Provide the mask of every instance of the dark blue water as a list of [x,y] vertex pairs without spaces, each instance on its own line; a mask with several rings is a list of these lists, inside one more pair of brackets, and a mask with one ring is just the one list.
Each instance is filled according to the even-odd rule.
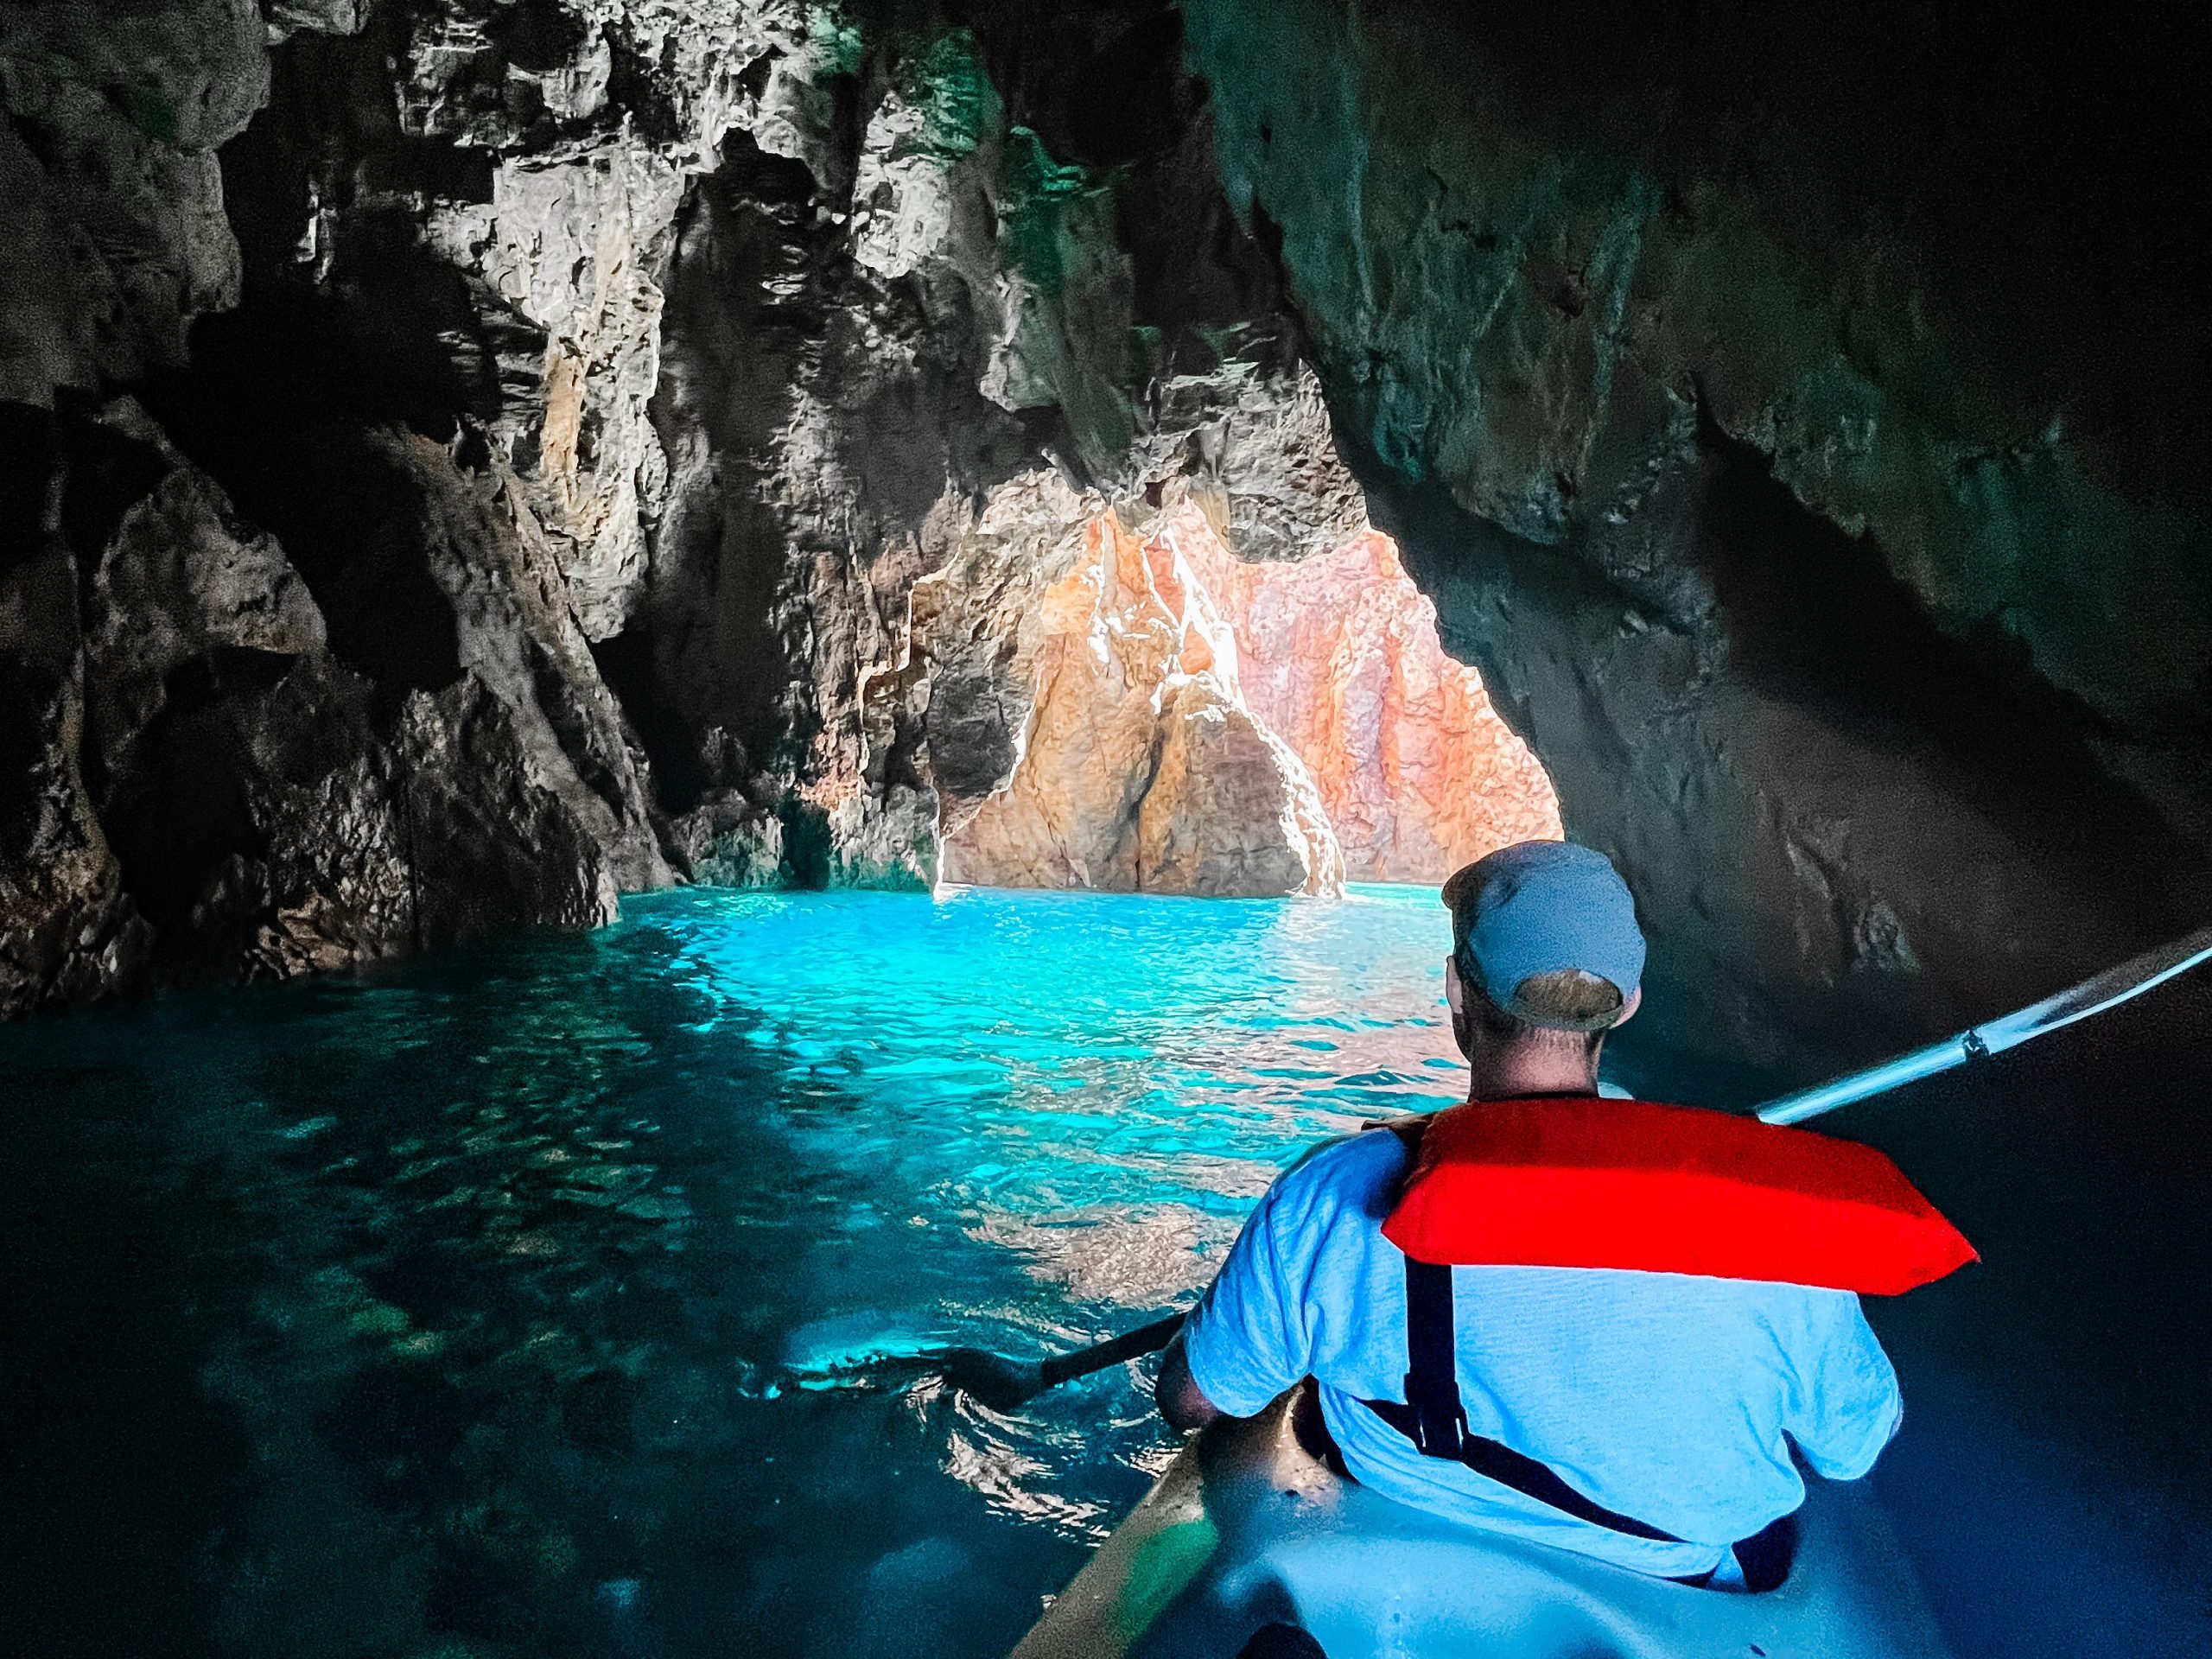
[[1432,892],[1375,888],[1342,905],[1040,894],[659,895],[594,936],[522,938],[359,978],[181,997],[0,1032],[7,1166],[11,1484],[4,1516],[6,1625],[36,1652],[387,1655],[1001,1655],[1170,1451],[1131,1372],[1116,1369],[1003,1419],[875,1357],[957,1341],[1035,1355],[1125,1329],[1194,1291],[1271,1175],[1313,1139],[1451,1094],[1459,1082],[1440,1017],[1445,919]]

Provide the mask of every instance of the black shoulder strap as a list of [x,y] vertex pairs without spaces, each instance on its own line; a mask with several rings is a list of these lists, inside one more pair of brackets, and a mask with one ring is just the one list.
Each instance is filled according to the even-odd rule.
[[1452,1269],[1448,1266],[1418,1262],[1408,1257],[1406,1279],[1408,1368],[1405,1376],[1406,1403],[1371,1400],[1363,1402],[1394,1429],[1409,1438],[1423,1455],[1459,1462],[1474,1472],[1577,1518],[1626,1535],[1662,1542],[1681,1542],[1677,1536],[1606,1508],[1573,1489],[1549,1466],[1495,1440],[1470,1433],[1457,1384]]
[[1408,1257],[1406,1265],[1408,1369],[1404,1377],[1407,1406],[1412,1414],[1414,1443],[1424,1454],[1457,1459],[1468,1436],[1463,1402],[1457,1386],[1452,1269],[1448,1266],[1419,1262]]

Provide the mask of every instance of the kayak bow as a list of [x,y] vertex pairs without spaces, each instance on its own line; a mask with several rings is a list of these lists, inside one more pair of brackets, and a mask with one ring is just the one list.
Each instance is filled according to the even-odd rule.
[[1689,1587],[1526,1540],[1467,1529],[1384,1498],[1336,1474],[1315,1452],[1300,1419],[1319,1411],[1302,1389],[1250,1420],[1222,1420],[1195,1438],[1014,1650],[1014,1659],[1232,1659],[1262,1626],[1288,1624],[1309,1634],[1331,1659],[1676,1659],[1687,1655],[1765,1655],[1770,1659],[1937,1659],[1947,1654],[1910,1569],[1876,1503],[1860,1486],[1815,1483],[1804,1507],[1798,1565],[1781,1588],[1755,1596]]

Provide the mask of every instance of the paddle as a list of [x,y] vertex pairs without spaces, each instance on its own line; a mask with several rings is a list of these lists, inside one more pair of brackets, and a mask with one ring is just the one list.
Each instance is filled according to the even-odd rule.
[[1185,1313],[1179,1311],[1141,1327],[1074,1353],[1039,1360],[1015,1360],[978,1349],[960,1347],[946,1350],[934,1357],[948,1382],[995,1410],[1008,1410],[1058,1384],[1166,1348],[1183,1323]]
[[[2212,926],[2113,968],[2067,990],[1945,1039],[1816,1087],[1785,1095],[1758,1109],[1756,1116],[1770,1123],[1793,1124],[2006,1050],[2118,1006],[2212,958]],[[973,1348],[954,1348],[930,1357],[949,1382],[995,1410],[1009,1410],[1058,1384],[1166,1348],[1185,1318],[1179,1312],[1084,1350],[1041,1360],[1019,1361]]]
[[2153,988],[2212,957],[2212,927],[2207,927],[2130,960],[2052,996],[1928,1046],[1820,1086],[1786,1095],[1758,1109],[1757,1116],[1769,1123],[1795,1124],[1881,1093],[1991,1056],[2107,1010]]

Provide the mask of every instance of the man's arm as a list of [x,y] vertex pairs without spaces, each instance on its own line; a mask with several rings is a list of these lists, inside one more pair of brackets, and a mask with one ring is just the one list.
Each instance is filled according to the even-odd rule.
[[1154,1392],[1155,1404],[1171,1427],[1181,1432],[1205,1427],[1224,1414],[1205,1395],[1192,1375],[1182,1334],[1179,1332],[1166,1350]]
[[1866,1320],[1857,1296],[1841,1292],[1827,1300],[1825,1327],[1804,1381],[1804,1406],[1791,1426],[1792,1434],[1816,1472],[1827,1479],[1854,1480],[1868,1472],[1899,1426],[1903,1406],[1894,1369]]
[[1285,1273],[1274,1226],[1283,1182],[1277,1182],[1249,1217],[1216,1278],[1167,1350],[1155,1390],[1155,1401],[1165,1419],[1178,1430],[1201,1426],[1217,1416],[1254,1416],[1311,1369],[1298,1277]]

